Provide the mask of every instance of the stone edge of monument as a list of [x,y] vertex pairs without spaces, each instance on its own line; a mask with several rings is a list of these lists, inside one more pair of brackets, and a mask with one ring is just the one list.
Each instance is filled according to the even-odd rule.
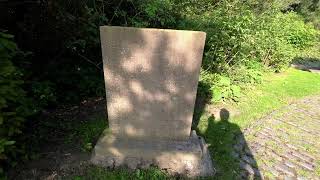
[[[197,135],[195,131],[192,131],[191,135],[189,140],[193,143],[197,145],[200,150],[201,148],[201,154],[195,151],[190,150],[182,149],[178,152],[167,153],[167,155],[163,158],[157,159],[155,158],[151,160],[149,159],[144,159],[144,157],[126,157],[121,159],[115,156],[110,156],[108,153],[98,152],[95,150],[100,146],[104,146],[103,142],[99,141],[96,145],[93,151],[91,159],[91,163],[98,166],[111,169],[115,169],[121,167],[126,167],[131,170],[140,169],[147,169],[150,167],[156,167],[167,172],[170,175],[181,175],[189,177],[204,177],[213,176],[216,172],[213,166],[211,157],[206,144],[203,138]],[[197,162],[188,160],[187,154],[193,154]],[[182,154],[181,156],[177,156],[176,154]],[[185,153],[186,157],[183,157]],[[167,142],[170,144],[170,141]],[[179,146],[179,144],[176,145]]]
[[203,34],[205,36],[206,36],[206,32],[202,31],[186,30],[172,29],[168,29],[152,28],[143,28],[131,27],[115,26],[109,26],[103,25],[105,26],[99,26],[100,30],[107,28],[122,29],[124,28],[129,29],[141,30],[156,31],[163,31],[182,32],[196,33]]

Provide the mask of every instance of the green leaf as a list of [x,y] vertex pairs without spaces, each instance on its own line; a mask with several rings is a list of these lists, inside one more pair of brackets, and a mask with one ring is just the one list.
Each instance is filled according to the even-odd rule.
[[14,36],[10,34],[5,34],[7,33],[0,32],[0,37],[8,39],[12,39]]
[[240,87],[236,85],[232,85],[231,88],[232,93],[234,97],[240,97],[241,95],[241,88]]
[[3,144],[7,145],[11,145],[15,144],[15,141],[7,141]]
[[230,86],[231,83],[230,78],[223,76],[220,77],[219,85],[224,86]]
[[213,87],[211,90],[212,94],[212,98],[211,101],[216,102],[217,102],[221,101],[222,97],[223,97],[221,89],[218,87]]

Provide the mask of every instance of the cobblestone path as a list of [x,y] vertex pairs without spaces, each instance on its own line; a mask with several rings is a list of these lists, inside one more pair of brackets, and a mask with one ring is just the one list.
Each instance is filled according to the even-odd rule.
[[296,102],[273,112],[267,116],[257,121],[248,128],[244,130],[243,135],[237,137],[237,144],[234,145],[234,151],[233,155],[240,159],[240,166],[242,170],[240,176],[244,179],[311,179],[320,180],[320,96],[312,96]]

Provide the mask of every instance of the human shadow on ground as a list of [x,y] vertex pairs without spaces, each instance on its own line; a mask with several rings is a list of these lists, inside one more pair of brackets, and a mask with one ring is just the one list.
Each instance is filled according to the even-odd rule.
[[198,91],[197,101],[195,109],[195,113],[193,121],[193,129],[195,129],[199,135],[203,136],[206,142],[209,146],[209,150],[215,167],[217,171],[216,175],[217,179],[223,178],[224,179],[261,179],[261,174],[253,153],[256,149],[250,149],[243,133],[240,128],[237,124],[231,122],[230,117],[230,112],[224,108],[220,109],[220,117],[216,117],[212,114],[205,111],[205,106],[208,102],[208,99],[200,96]]

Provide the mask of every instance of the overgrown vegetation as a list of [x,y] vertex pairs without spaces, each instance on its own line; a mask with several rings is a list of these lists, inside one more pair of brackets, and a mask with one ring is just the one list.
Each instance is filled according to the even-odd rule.
[[0,91],[0,166],[0,175],[3,171],[2,167],[5,162],[9,163],[13,165],[16,164],[17,157],[23,156],[25,152],[25,145],[22,140],[20,135],[23,130],[23,124],[27,116],[32,114],[30,103],[26,97],[26,93],[22,88],[23,82],[21,79],[22,73],[13,65],[12,60],[18,56],[19,50],[13,40],[13,36],[2,32],[0,32]]
[[[41,121],[36,114],[43,110],[54,107],[60,104],[75,104],[88,97],[104,96],[104,88],[100,47],[99,25],[111,25],[183,29],[206,31],[207,37],[199,87],[199,93],[210,98],[212,102],[233,101],[241,103],[245,88],[253,84],[262,83],[263,74],[271,72],[280,72],[287,69],[293,59],[308,57],[314,59],[320,59],[319,26],[320,9],[318,0],[307,0],[303,1],[295,0],[246,1],[240,0],[160,0],[119,0],[47,0],[43,1],[14,1],[0,2],[0,12],[1,28],[9,32],[0,34],[0,130],[0,157],[2,165],[15,164],[13,159],[20,159],[24,153],[24,145],[19,142],[23,136],[24,120],[28,117],[28,125],[37,124]],[[88,151],[91,147],[90,142],[85,140]],[[24,53],[17,48],[16,43],[23,51],[29,53]],[[88,134],[89,140],[93,137]]]
[[299,55],[306,49],[315,46],[319,38],[319,32],[310,24],[306,24],[301,16],[294,12],[283,13],[276,9],[271,9],[262,13],[257,13],[250,9],[250,6],[242,5],[240,1],[236,1],[231,4],[226,2],[215,8],[207,14],[199,26],[199,29],[206,31],[208,34],[207,48],[205,54],[201,79],[202,84],[215,85],[210,88],[212,97],[212,101],[216,102],[231,98],[235,100],[240,97],[240,87],[255,83],[260,83],[262,72],[269,71],[280,72],[288,67],[293,58]]
[[123,169],[117,170],[114,172],[106,171],[106,170],[102,168],[93,167],[88,169],[84,176],[78,176],[68,177],[68,179],[76,180],[97,179],[101,180],[106,179],[128,179],[141,180],[145,179],[152,180],[165,180],[170,179],[166,174],[155,168],[151,168],[147,170],[137,170],[134,172],[127,172],[129,171]]

